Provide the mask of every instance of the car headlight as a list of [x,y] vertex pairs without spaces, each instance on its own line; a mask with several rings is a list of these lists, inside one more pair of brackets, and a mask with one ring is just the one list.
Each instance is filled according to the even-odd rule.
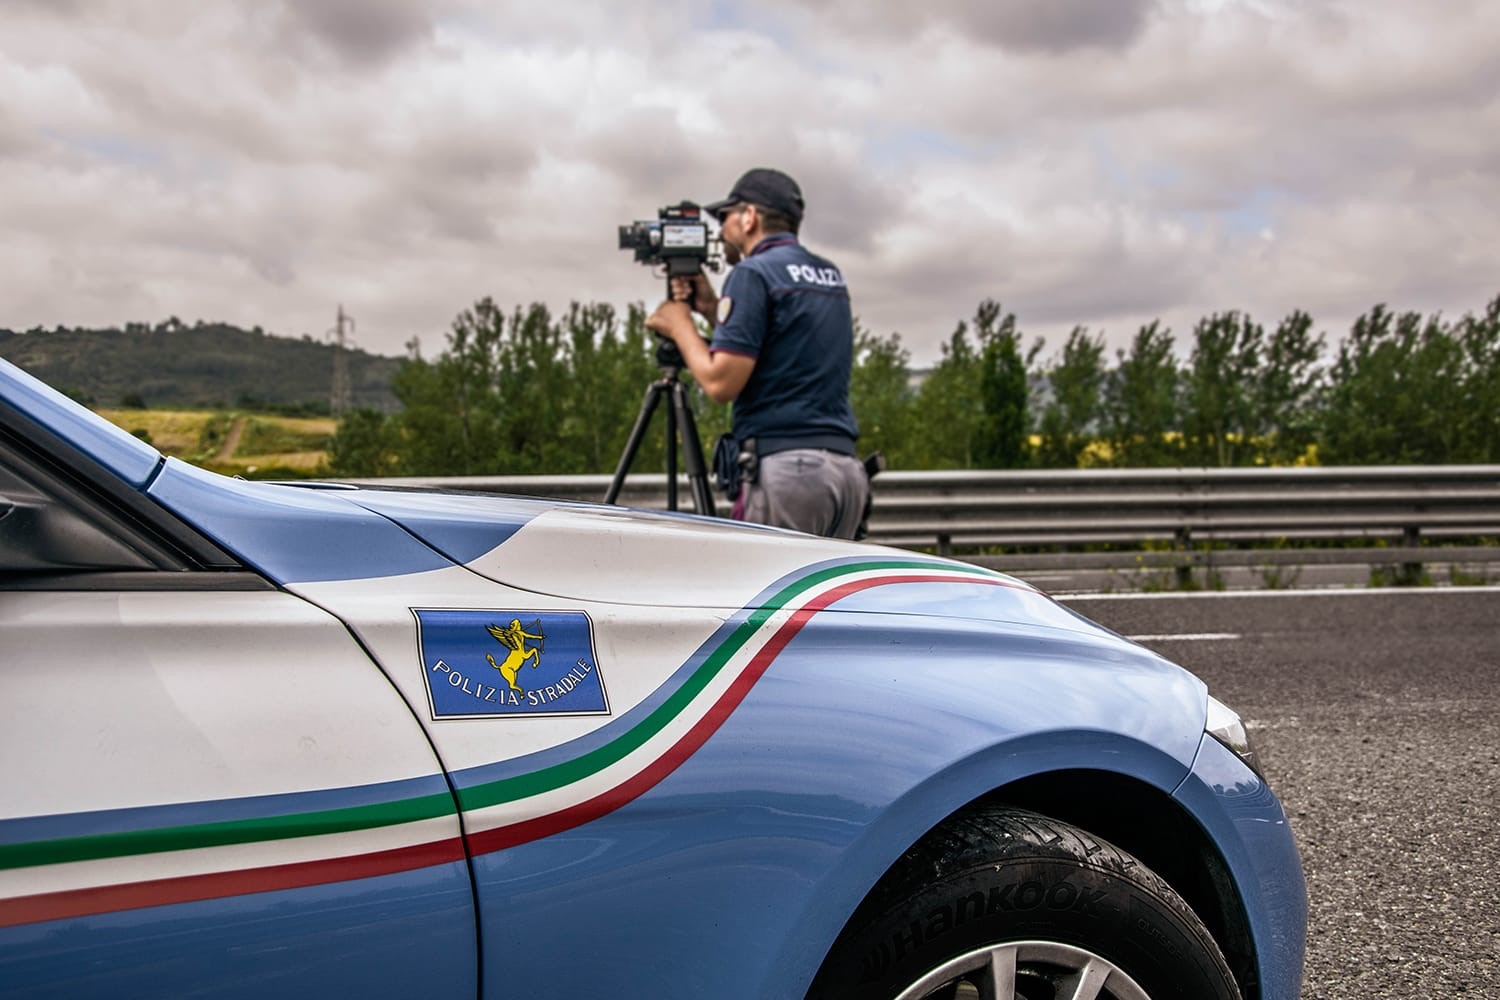
[[1237,713],[1210,695],[1208,701],[1205,728],[1206,732],[1232,751],[1245,762],[1248,767],[1264,780],[1257,755],[1246,727]]

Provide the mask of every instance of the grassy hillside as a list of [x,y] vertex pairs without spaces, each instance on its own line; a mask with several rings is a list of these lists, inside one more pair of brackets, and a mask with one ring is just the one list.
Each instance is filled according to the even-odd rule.
[[[336,349],[332,344],[305,337],[295,339],[270,335],[259,329],[249,331],[221,323],[187,325],[172,321],[155,325],[133,324],[126,328],[33,330],[23,333],[0,329],[0,355],[42,380],[94,407],[136,406],[163,409],[240,409],[327,413],[330,407]],[[389,386],[401,360],[354,350],[346,351],[351,405],[392,411],[399,406]]]
[[254,479],[289,479],[316,477],[326,465],[329,445],[336,428],[336,421],[328,417],[301,418],[233,410],[162,410],[101,408],[96,412],[118,426],[150,442],[163,453],[216,472]]

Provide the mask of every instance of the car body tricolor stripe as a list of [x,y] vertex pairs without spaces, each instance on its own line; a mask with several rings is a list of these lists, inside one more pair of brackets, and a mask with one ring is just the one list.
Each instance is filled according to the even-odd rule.
[[305,887],[401,872],[465,859],[462,841],[457,837],[394,849],[304,862],[59,891],[0,900],[0,927],[160,905],[191,902],[236,895]]
[[272,815],[249,819],[80,836],[0,846],[0,869],[5,869],[139,855],[143,854],[234,845],[372,829],[453,814],[452,797],[446,792],[393,802],[289,815]]
[[[716,636],[700,663],[667,698],[617,736],[575,758],[528,773],[456,788],[467,821],[470,853],[488,853],[552,835],[606,815],[647,792],[694,754],[734,711],[785,647],[813,617],[849,595],[880,586],[925,583],[966,583],[1006,587],[1035,593],[1028,585],[975,567],[936,561],[887,559],[842,562],[805,570],[767,593],[727,635]],[[0,845],[0,869],[57,865],[60,875],[75,867],[67,863],[213,849],[225,870],[107,885],[61,886],[52,891],[0,898],[0,926],[277,889],[292,888],[400,872],[463,859],[464,849],[458,838],[443,838],[386,849],[288,863],[233,868],[235,846],[330,834],[360,836],[363,831],[409,825],[413,833],[454,808],[447,795],[425,795],[400,801],[305,813]]]

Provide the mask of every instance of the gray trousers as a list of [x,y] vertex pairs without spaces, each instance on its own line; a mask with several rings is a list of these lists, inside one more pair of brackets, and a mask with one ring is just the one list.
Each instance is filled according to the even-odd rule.
[[862,519],[870,485],[862,463],[856,458],[818,449],[792,449],[759,458],[757,482],[743,484],[732,514],[736,519],[798,530],[811,534],[852,539]]

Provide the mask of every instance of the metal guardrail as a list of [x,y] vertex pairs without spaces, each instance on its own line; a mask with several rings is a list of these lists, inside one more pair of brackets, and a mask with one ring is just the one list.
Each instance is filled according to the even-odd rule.
[[[1171,567],[1332,563],[1400,564],[1417,573],[1423,561],[1472,562],[1500,561],[1500,544],[1472,544],[1475,539],[1500,538],[1500,466],[1425,466],[910,472],[887,472],[876,479],[869,540],[902,547],[927,548],[1003,569]],[[368,485],[421,486],[598,501],[612,482],[608,475],[569,476],[456,477],[364,480]],[[666,508],[666,476],[642,474],[626,480],[620,503],[650,509]],[[1435,547],[1435,543],[1468,539],[1471,544]],[[678,495],[691,503],[684,476]]]

